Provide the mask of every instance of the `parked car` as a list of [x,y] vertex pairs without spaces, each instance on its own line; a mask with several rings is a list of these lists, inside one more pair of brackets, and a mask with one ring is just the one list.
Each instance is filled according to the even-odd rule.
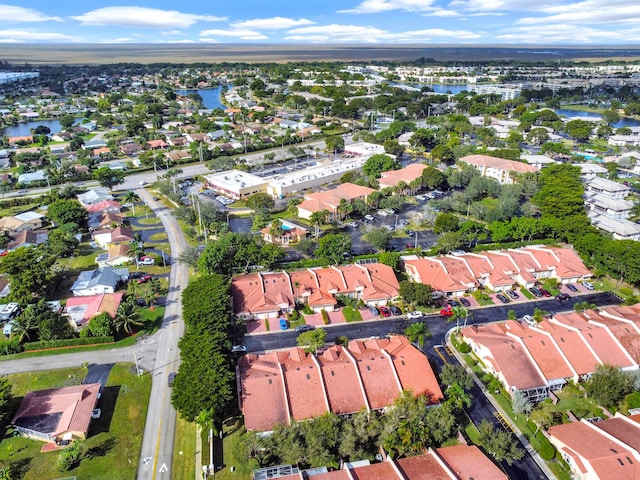
[[315,329],[315,326],[306,324],[302,325],[300,325],[295,328],[295,333],[300,334],[298,333],[303,333],[309,331],[311,331]]
[[245,353],[247,350],[245,345],[241,344],[236,344],[232,346],[231,352],[234,353]]
[[168,386],[171,388],[176,376],[176,372],[170,372],[168,375]]
[[370,216],[369,214],[364,216],[364,219],[370,222],[375,220],[375,219],[371,214]]
[[354,222],[349,222],[347,225],[352,228],[357,228],[359,226],[357,222],[353,221]]
[[141,256],[138,262],[141,265],[153,265],[155,264],[155,260],[153,258],[146,256]]
[[393,305],[388,308],[391,310],[392,314],[398,316],[398,315],[402,315],[402,312],[400,308],[396,306]]
[[380,311],[374,306],[369,306],[369,309],[372,314],[377,316],[380,315]]
[[146,274],[139,278],[138,277],[137,283],[140,284],[146,283],[152,279],[152,275],[148,274]]
[[130,279],[135,279],[140,278],[146,275],[147,275],[147,273],[142,271],[134,271],[129,274]]
[[447,306],[441,309],[440,312],[440,316],[445,317],[450,317],[454,315],[454,311],[453,311],[451,306],[449,305],[447,305]]
[[564,293],[559,293],[555,296],[556,300],[562,301],[567,300],[571,297],[568,294]]
[[535,287],[532,287],[528,290],[536,297],[542,297],[543,295],[541,291],[539,289]]
[[383,316],[384,317],[388,317],[392,315],[392,313],[390,309],[388,307],[384,306],[380,306],[379,309]]
[[510,303],[510,300],[503,294],[498,294],[496,297],[500,302],[506,304],[506,303]]
[[406,315],[408,319],[418,319],[423,317],[423,313],[419,311],[410,311],[412,312],[408,312]]
[[459,299],[461,304],[465,307],[470,307],[471,304],[470,303],[466,298],[462,297]]
[[574,292],[578,292],[578,288],[573,284],[567,284],[566,286],[570,291]]
[[551,295],[551,293],[547,290],[543,288],[540,288],[539,290],[544,297],[550,297]]
[[537,323],[533,317],[529,315],[525,315],[522,317],[522,321],[523,321],[529,325],[532,326],[536,325]]
[[421,195],[416,195],[416,197],[415,198],[420,201],[426,201],[427,198],[425,196]]
[[513,299],[518,299],[519,297],[518,293],[513,290],[506,290],[506,294]]
[[416,233],[412,230],[407,230],[407,232],[406,232],[408,236],[414,236],[415,234]]
[[447,300],[447,304],[451,306],[452,307],[457,307],[461,304],[457,301],[452,299],[448,299],[450,300]]
[[284,318],[280,318],[279,321],[280,329],[283,330],[287,330],[289,327],[288,321]]
[[583,282],[582,285],[588,290],[594,290],[595,288],[593,284],[589,282]]

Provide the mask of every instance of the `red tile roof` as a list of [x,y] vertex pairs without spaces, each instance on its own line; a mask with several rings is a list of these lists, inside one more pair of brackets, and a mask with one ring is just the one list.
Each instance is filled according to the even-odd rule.
[[343,183],[337,187],[329,190],[307,194],[304,201],[298,205],[298,209],[313,212],[327,210],[331,212],[335,212],[342,198],[349,202],[359,198],[366,199],[374,190],[370,188],[350,183]]
[[475,480],[508,480],[508,478],[490,459],[486,457],[478,447],[474,445],[466,445],[461,444],[457,445],[445,447],[436,449],[436,454],[441,457],[447,465],[457,476],[457,478],[466,480],[472,478]]
[[402,480],[402,478],[394,469],[390,462],[383,462],[350,469],[350,472],[354,480]]
[[[261,355],[247,355],[240,361],[238,378],[241,395],[241,403],[247,429],[263,431],[272,429],[275,424],[288,422],[290,418],[304,420],[330,411],[340,414],[354,413],[363,409],[379,409],[391,404],[405,389],[418,393],[429,392],[434,403],[443,397],[427,358],[415,349],[404,337],[367,341],[351,341],[348,348],[335,345],[327,348],[316,357],[297,348],[286,351]],[[413,374],[419,378],[410,378]]]
[[86,308],[82,314],[81,324],[85,324],[96,315],[100,313],[106,312],[113,318],[116,314],[122,300],[124,292],[115,292],[117,293],[102,294],[98,295],[80,296],[69,297],[64,308],[68,311],[79,308]]
[[429,166],[421,163],[413,163],[401,169],[397,170],[382,172],[379,181],[380,187],[394,187],[401,181],[405,182],[408,186],[413,180],[420,178],[423,172]]
[[97,402],[101,384],[85,384],[57,389],[50,389],[28,392],[22,401],[18,410],[12,419],[12,423],[18,426],[25,425],[25,421],[29,425],[28,418],[33,417],[61,414],[56,426],[52,432],[44,432],[56,437],[67,432],[72,432],[79,436],[86,437],[91,419],[91,414]]
[[544,320],[538,324],[538,328],[549,333],[561,350],[575,371],[581,376],[592,374],[600,363],[593,353],[585,344],[579,334],[575,331],[566,329],[560,324],[551,322],[547,320]]
[[460,161],[470,165],[488,167],[494,168],[507,171],[514,171],[520,173],[533,173],[539,170],[537,167],[527,164],[527,163],[483,155],[471,155],[460,158]]

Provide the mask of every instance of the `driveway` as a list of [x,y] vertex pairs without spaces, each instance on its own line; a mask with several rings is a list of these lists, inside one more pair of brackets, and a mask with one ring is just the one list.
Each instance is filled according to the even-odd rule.
[[87,384],[100,383],[103,390],[106,385],[110,372],[114,364],[110,363],[111,364],[88,364],[88,371],[86,376],[82,383]]

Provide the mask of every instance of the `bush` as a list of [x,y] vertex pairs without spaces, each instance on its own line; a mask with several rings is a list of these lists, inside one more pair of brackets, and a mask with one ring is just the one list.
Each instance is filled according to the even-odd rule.
[[116,340],[111,336],[106,337],[98,337],[78,338],[59,340],[42,341],[34,342],[29,342],[22,345],[25,351],[41,350],[46,349],[74,346],[88,345],[110,343],[112,343]]
[[637,391],[630,394],[626,397],[626,404],[628,409],[640,408],[640,392]]
[[0,355],[7,355],[19,353],[24,349],[20,343],[18,338],[11,338],[13,339],[0,340]]
[[309,315],[314,313],[311,307],[307,304],[305,304],[302,310],[302,313],[305,314]]
[[344,336],[340,336],[336,337],[335,342],[336,345],[341,345],[347,348],[349,341],[348,337]]
[[324,324],[327,325],[329,324],[329,316],[325,309],[321,310],[321,315],[323,319]]
[[537,439],[540,443],[540,447],[537,451],[543,460],[548,461],[552,460],[556,454],[556,450],[553,444],[551,444],[549,440],[540,432],[538,432]]
[[59,454],[57,458],[56,465],[57,469],[62,472],[70,470],[75,466],[79,459],[81,454],[81,446],[79,441],[75,441],[63,449]]
[[296,322],[299,320],[300,316],[299,312],[296,310],[294,310],[288,314],[288,321],[294,323],[292,322]]
[[460,342],[457,347],[457,348],[461,354],[462,353],[465,354],[470,352],[470,348],[468,344],[465,342]]

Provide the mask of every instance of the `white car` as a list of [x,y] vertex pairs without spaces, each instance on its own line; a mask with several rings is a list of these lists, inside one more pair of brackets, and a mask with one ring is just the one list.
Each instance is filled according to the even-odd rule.
[[525,315],[522,317],[522,321],[523,321],[528,324],[528,325],[533,326],[537,325],[537,323],[533,317],[529,315]]
[[95,408],[97,409],[92,410],[91,414],[91,418],[94,419],[99,419],[101,415],[101,409],[99,408]]
[[143,256],[138,260],[139,265],[153,265],[155,264],[155,260],[152,258],[147,256]]
[[407,318],[412,319],[418,319],[423,317],[423,313],[419,311],[411,311],[406,314]]
[[348,226],[352,228],[356,228],[358,227],[358,223],[356,222],[351,222],[347,224]]
[[235,344],[234,346],[233,344],[231,351],[234,353],[243,353],[247,350],[245,345],[241,344]]
[[364,219],[365,218],[368,221],[373,221],[376,219],[371,215],[365,215]]
[[582,285],[588,290],[594,290],[595,288],[593,284],[589,282],[583,282]]

